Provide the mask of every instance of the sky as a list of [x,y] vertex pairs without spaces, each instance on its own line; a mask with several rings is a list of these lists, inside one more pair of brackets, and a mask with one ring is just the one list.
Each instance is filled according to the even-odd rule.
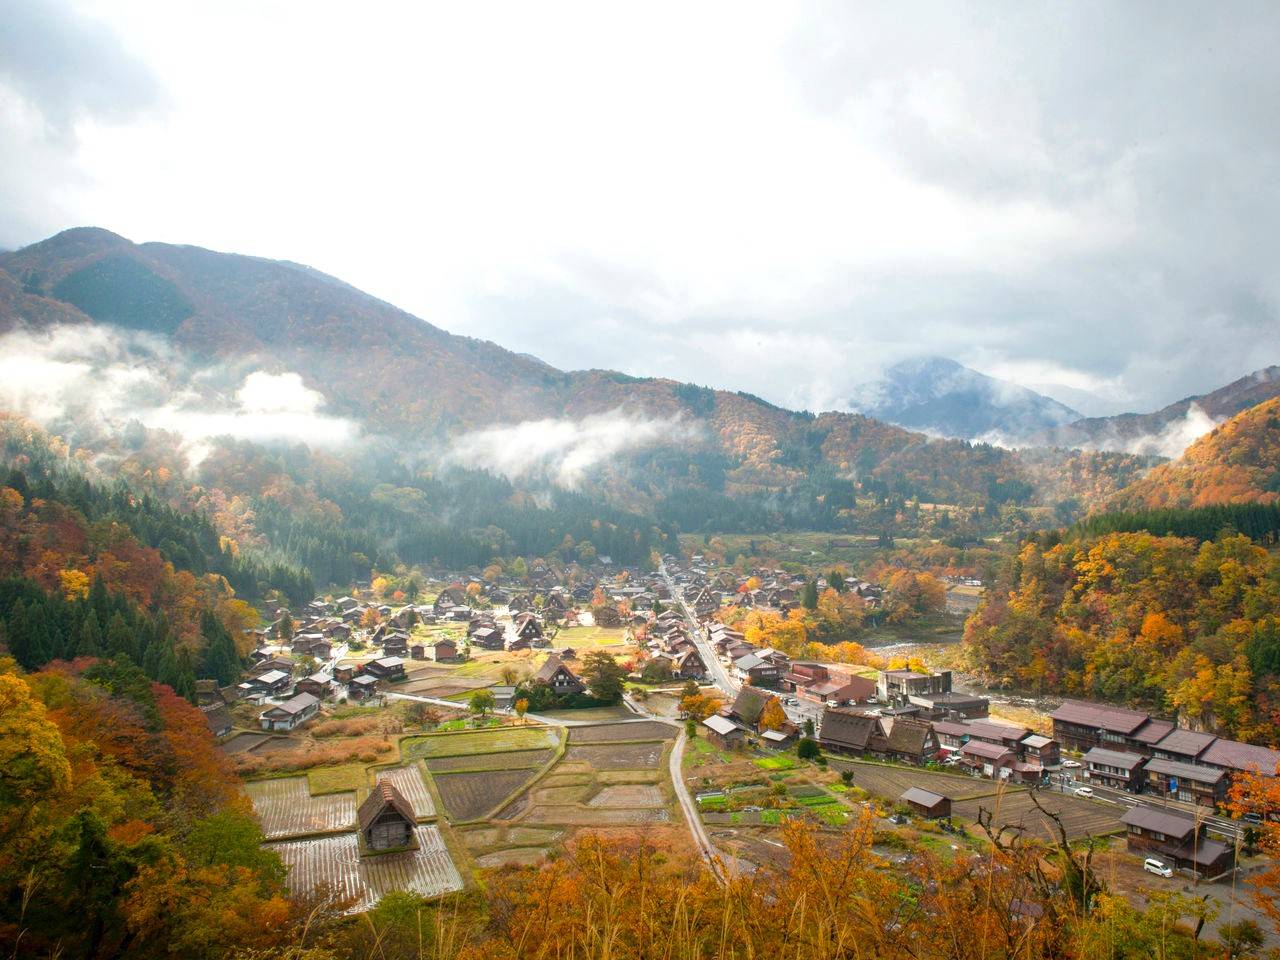
[[97,225],[127,236],[306,262],[451,331],[489,339],[566,369],[602,367],[745,390],[791,406],[834,410],[884,365],[914,355],[941,355],[1048,393],[1088,414],[1151,409],[1280,360],[1280,270],[1271,245],[1280,217],[1280,7],[1270,3],[692,4],[428,4],[0,1],[0,247],[18,247],[72,226]]

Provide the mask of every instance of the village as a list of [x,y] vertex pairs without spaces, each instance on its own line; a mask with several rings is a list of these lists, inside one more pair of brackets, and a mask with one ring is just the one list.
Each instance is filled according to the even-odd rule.
[[[667,555],[655,571],[613,570],[604,562],[565,581],[535,564],[526,578],[447,577],[428,585],[423,602],[388,605],[365,586],[349,595],[317,598],[300,611],[273,609],[273,623],[254,632],[253,667],[242,682],[223,689],[204,681],[198,694],[211,729],[240,771],[270,847],[281,855],[296,892],[336,891],[350,911],[365,909],[391,888],[432,896],[468,886],[487,869],[544,862],[580,832],[640,832],[696,853],[723,870],[751,870],[780,856],[774,832],[796,817],[829,832],[873,816],[878,846],[900,859],[922,849],[950,858],[978,855],[986,842],[981,824],[1015,829],[1040,839],[1102,842],[1135,891],[1187,879],[1231,897],[1233,877],[1249,863],[1249,822],[1232,819],[1223,808],[1233,778],[1276,767],[1280,753],[1199,733],[1135,711],[1068,700],[1030,726],[992,715],[989,699],[957,688],[951,672],[916,663],[876,665],[800,659],[752,643],[722,621],[729,606],[783,612],[798,604],[805,578],[775,570],[717,571],[699,558]],[[876,584],[852,579],[845,586],[873,610],[882,593]],[[616,665],[614,696],[596,676],[602,663]]]

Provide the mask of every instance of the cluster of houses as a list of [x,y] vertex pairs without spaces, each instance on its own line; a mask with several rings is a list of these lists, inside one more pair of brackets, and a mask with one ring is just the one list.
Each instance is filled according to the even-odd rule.
[[1091,781],[1114,789],[1170,797],[1211,807],[1220,805],[1227,797],[1233,778],[1246,773],[1274,775],[1280,762],[1280,751],[1231,740],[1180,727],[1141,711],[1068,700],[1052,714],[1054,736],[1066,749],[1081,752]]
[[689,629],[684,617],[674,610],[667,610],[655,617],[648,627],[646,644],[650,659],[665,662],[669,665],[672,677],[681,680],[703,680],[707,675],[707,667],[695,643],[689,635]]
[[[694,554],[686,566],[673,556],[664,556],[664,564],[683,597],[699,618],[707,618],[723,607],[744,607],[785,613],[799,605],[805,577],[781,569],[759,568],[743,572],[724,569],[714,570],[702,555]],[[880,609],[883,599],[883,589],[878,585],[858,578],[848,578],[842,588],[859,596],[870,610]],[[817,585],[820,592],[830,586],[825,577],[818,577]]]

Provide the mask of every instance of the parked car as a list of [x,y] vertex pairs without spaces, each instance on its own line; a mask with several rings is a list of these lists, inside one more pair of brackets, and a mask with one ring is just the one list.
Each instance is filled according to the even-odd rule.
[[1075,796],[1089,798],[1094,796],[1094,792],[1091,787],[1085,786],[1075,788],[1074,793]]
[[1174,873],[1172,867],[1155,858],[1147,858],[1144,862],[1144,871],[1166,878],[1172,878]]
[[1079,762],[1074,760],[1065,760],[1061,762],[1061,766],[1066,769],[1078,769],[1083,765]]

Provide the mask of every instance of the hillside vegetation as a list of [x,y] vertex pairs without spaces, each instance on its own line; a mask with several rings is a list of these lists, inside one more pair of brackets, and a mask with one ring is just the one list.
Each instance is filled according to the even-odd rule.
[[1267,504],[1280,502],[1280,398],[1273,398],[1240,413],[1192,443],[1178,460],[1157,467],[1112,498],[1108,507],[1117,510],[1158,509],[1172,507],[1198,507],[1219,504],[1257,503]]
[[1275,743],[1280,731],[1280,559],[1245,536],[1225,532],[1213,540],[1155,535],[1144,531],[1075,536],[1059,542],[1055,534],[1025,542],[1017,556],[1006,561],[966,625],[963,650],[969,667],[992,681],[1033,690],[1134,706],[1178,716],[1193,726],[1241,739]]

